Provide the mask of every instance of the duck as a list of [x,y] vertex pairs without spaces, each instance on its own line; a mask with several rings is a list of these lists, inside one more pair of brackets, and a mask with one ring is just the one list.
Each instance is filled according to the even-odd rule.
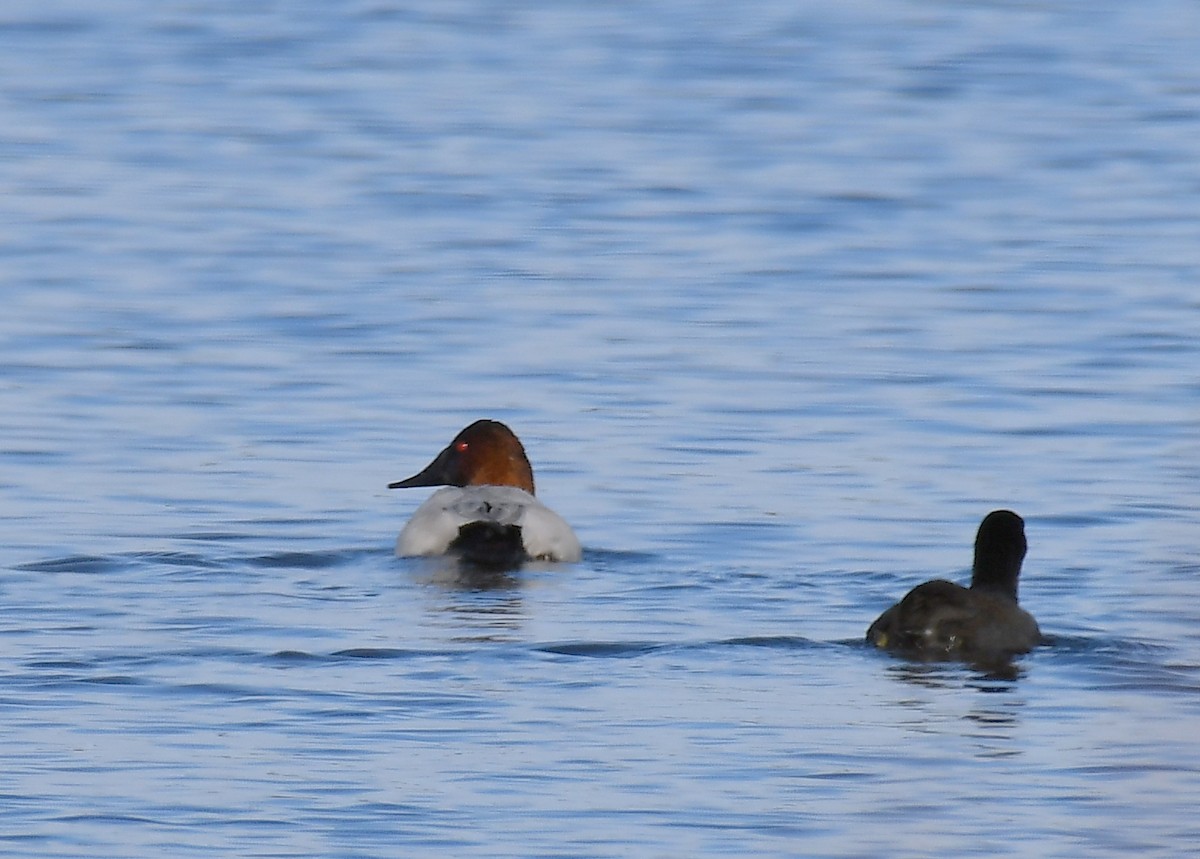
[[411,477],[388,484],[389,489],[442,486],[417,508],[398,536],[394,553],[400,556],[455,556],[472,567],[499,570],[515,569],[527,561],[576,562],[582,559],[581,543],[565,520],[535,497],[533,470],[522,443],[511,429],[500,421],[481,419],[462,429],[428,466]]
[[1003,660],[1034,649],[1043,639],[1034,616],[1018,605],[1018,580],[1027,549],[1023,518],[1011,510],[994,510],[986,515],[977,530],[971,586],[966,587],[940,578],[920,584],[882,614],[868,628],[865,639],[875,647],[925,659],[949,659],[983,663]]

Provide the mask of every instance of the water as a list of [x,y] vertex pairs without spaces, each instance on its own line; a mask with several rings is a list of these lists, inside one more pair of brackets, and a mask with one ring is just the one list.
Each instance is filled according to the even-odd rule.
[[[1110,856],[1176,856],[1200,841],[1198,537],[1200,70],[1194,5],[863,3],[797,9],[796,4],[172,3],[17,3],[0,12],[0,276],[6,306],[0,317],[0,720],[0,852],[32,856]],[[526,572],[491,590],[449,588],[425,564],[391,557],[391,541],[424,494],[383,489],[423,465],[462,425],[480,416],[509,421],[530,448],[543,498],[574,524],[587,549],[579,566]],[[978,519],[1001,505],[1024,514],[1031,546],[1020,594],[1051,640],[1001,678],[965,666],[911,664],[864,648],[868,622],[917,581],[965,575]]]

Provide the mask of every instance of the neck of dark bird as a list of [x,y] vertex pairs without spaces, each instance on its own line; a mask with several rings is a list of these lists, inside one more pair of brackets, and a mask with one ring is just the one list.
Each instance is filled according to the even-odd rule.
[[981,590],[999,593],[1017,601],[1018,581],[1021,565],[1021,558],[996,558],[984,559],[976,557],[974,565],[971,588],[975,590]]

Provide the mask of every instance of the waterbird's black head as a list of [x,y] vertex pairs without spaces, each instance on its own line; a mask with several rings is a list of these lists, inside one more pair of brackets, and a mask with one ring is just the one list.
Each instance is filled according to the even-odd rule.
[[1027,544],[1022,517],[1007,509],[990,512],[981,522],[976,536],[971,589],[997,591],[1017,600],[1017,586],[1022,564],[1027,551]]

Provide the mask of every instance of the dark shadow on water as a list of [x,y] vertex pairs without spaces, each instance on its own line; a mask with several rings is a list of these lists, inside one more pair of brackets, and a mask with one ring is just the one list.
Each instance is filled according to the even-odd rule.
[[431,651],[421,651],[398,648],[350,648],[333,652],[331,656],[336,659],[398,660],[430,655]]
[[1171,650],[1167,647],[1146,642],[1098,634],[1096,635],[1048,635],[1043,637],[1043,647],[1051,648],[1058,653],[1073,656],[1117,656],[1121,658],[1147,659],[1157,656],[1164,656]]
[[245,571],[247,567],[263,569],[304,569],[321,570],[355,563],[366,557],[378,555],[378,550],[373,548],[309,552],[286,551],[259,555],[214,557],[192,552],[166,551],[133,551],[105,556],[80,554],[15,565],[13,569],[32,572],[96,574],[115,573],[135,567],[164,567],[176,571]]
[[1200,664],[1184,664],[1172,659],[1175,648],[1167,645],[1115,637],[1095,637],[1073,635],[1052,637],[1056,656],[1052,667],[1065,671],[1067,677],[1094,690],[1136,691],[1164,695],[1170,694],[1192,696],[1200,695]]
[[583,641],[544,643],[532,646],[534,651],[553,654],[594,658],[627,658],[657,653],[698,653],[718,651],[734,648],[759,648],[781,650],[810,650],[827,646],[798,636],[761,636],[708,641],[685,642],[619,641]]
[[120,558],[89,555],[73,555],[65,557],[16,565],[13,569],[32,572],[98,574],[114,572],[124,568],[128,564],[122,562]]
[[557,655],[597,658],[629,658],[643,655],[666,649],[669,645],[650,642],[564,642],[537,645],[532,648],[535,652]]
[[260,661],[268,665],[279,668],[288,668],[327,664],[340,664],[357,661],[400,661],[425,658],[440,658],[463,652],[449,649],[422,649],[379,647],[358,647],[344,649],[325,654],[294,650],[283,650],[260,657]]
[[305,552],[280,552],[250,557],[245,560],[251,566],[269,569],[326,569],[350,563],[358,558],[365,550],[339,550],[337,551]]
[[634,567],[643,566],[661,561],[663,556],[648,552],[612,550],[608,549],[584,548],[582,563],[599,572],[614,571],[627,572]]
[[736,638],[715,642],[716,647],[748,647],[785,650],[808,650],[828,646],[800,636],[751,636]]

